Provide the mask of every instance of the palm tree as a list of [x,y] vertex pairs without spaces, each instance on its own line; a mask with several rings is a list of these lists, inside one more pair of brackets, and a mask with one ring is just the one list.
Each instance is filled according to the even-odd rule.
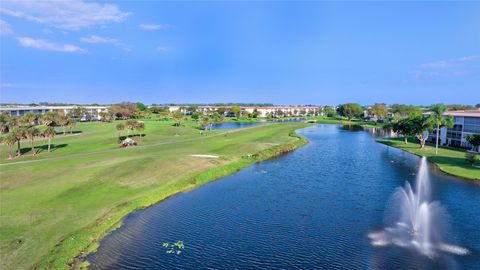
[[140,140],[142,137],[144,129],[145,131],[145,126],[144,122],[140,121],[137,121],[135,125],[135,130],[137,130],[140,134]]
[[70,134],[73,134],[73,130],[72,132],[73,129],[76,125],[76,121],[74,120],[69,120],[68,125],[69,130],[70,128]]
[[432,116],[435,122],[436,128],[436,147],[435,154],[438,154],[439,137],[440,127],[444,126],[449,127],[453,126],[453,120],[451,117],[447,118],[446,119],[443,115],[447,108],[445,105],[441,104],[437,104],[432,107],[432,112],[433,112]]
[[20,156],[21,154],[21,146],[20,144],[21,140],[25,138],[25,132],[24,128],[18,127],[20,126],[16,126],[12,128],[10,132],[15,138],[17,143],[17,156]]
[[26,129],[25,130],[25,137],[30,140],[31,143],[32,153],[35,157],[36,154],[34,146],[34,142],[35,138],[39,136],[40,135],[40,131],[35,127],[34,128],[33,126]]
[[56,112],[52,111],[49,111],[45,113],[42,118],[42,121],[45,126],[54,126],[56,122],[57,120],[58,122],[58,114]]
[[8,133],[10,129],[14,126],[15,122],[15,117],[10,116],[10,114],[9,113],[4,111],[0,115],[0,132],[3,133]]
[[118,137],[119,137],[121,136],[121,132],[125,129],[125,125],[121,123],[120,123],[116,125],[116,128],[118,132]]
[[21,118],[21,123],[22,121],[24,125],[29,126],[33,125],[36,119],[37,119],[37,115],[36,115],[32,113],[28,112],[29,113],[25,113]]
[[128,136],[130,135],[130,131],[133,131],[136,125],[137,121],[135,120],[130,119],[125,122],[125,127],[128,131]]
[[50,152],[51,148],[51,139],[55,137],[56,133],[54,127],[50,126],[48,126],[43,133],[44,136],[48,138],[48,152]]
[[67,116],[63,115],[59,115],[57,119],[58,125],[62,127],[63,131],[63,135],[67,134],[66,133],[65,127],[66,129],[66,127],[69,123],[69,118]]
[[10,132],[5,136],[3,141],[6,146],[8,146],[9,150],[8,160],[12,159],[12,149],[13,145],[17,142],[17,139],[14,133]]

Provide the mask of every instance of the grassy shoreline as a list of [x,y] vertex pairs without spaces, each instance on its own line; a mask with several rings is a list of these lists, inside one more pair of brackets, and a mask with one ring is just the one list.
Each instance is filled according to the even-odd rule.
[[[121,206],[101,219],[96,221],[93,226],[74,234],[60,243],[55,249],[37,268],[55,269],[67,265],[71,268],[76,269],[83,269],[89,266],[89,262],[83,259],[98,248],[99,242],[105,235],[121,226],[125,217],[134,212],[151,206],[179,193],[194,189],[239,171],[244,168],[253,164],[277,157],[292,151],[308,143],[306,139],[292,131],[289,136],[297,139],[296,141],[271,147],[260,151],[254,155],[242,157],[239,161],[225,165],[209,169],[195,176],[180,180],[180,186],[174,189],[169,189],[165,191],[156,192],[150,195],[135,201],[128,205]],[[82,239],[79,245],[79,239]]]
[[[55,269],[82,268],[86,264],[79,258],[97,248],[100,238],[121,224],[121,220],[131,212],[147,207],[179,192],[192,189],[237,171],[249,165],[293,150],[305,144],[306,140],[295,134],[296,130],[310,125],[303,123],[272,123],[227,131],[215,130],[201,133],[197,130],[194,122],[189,121],[180,127],[173,127],[171,122],[147,120],[146,137],[142,138],[140,146],[124,149],[119,148],[114,123],[83,123],[78,126],[83,136],[60,136],[52,143],[61,146],[50,153],[43,151],[36,157],[31,157],[24,143],[25,155],[16,160],[0,160],[1,176],[0,203],[2,207],[0,227],[0,268],[11,269]],[[220,156],[214,159],[194,157],[194,153]],[[6,158],[7,148],[0,144],[0,157]],[[39,141],[37,145],[45,142]]]
[[[435,154],[435,146],[430,145],[426,145],[424,149],[420,149],[418,143],[412,142],[405,144],[403,138],[383,138],[381,139],[377,139],[377,142],[420,156],[425,156],[428,160],[436,165],[442,172],[471,181],[480,181],[480,168],[472,166],[465,161],[465,151],[457,149],[439,147],[438,155]],[[477,154],[477,164],[479,159]]]
[[341,119],[329,117],[320,117],[316,118],[315,117],[317,125],[318,124],[328,124],[347,125],[362,126],[366,127],[379,128],[383,128],[382,124],[370,121],[349,121],[345,119]]

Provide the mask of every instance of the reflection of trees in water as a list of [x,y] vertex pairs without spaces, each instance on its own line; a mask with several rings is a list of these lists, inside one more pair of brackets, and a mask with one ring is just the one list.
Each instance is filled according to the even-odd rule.
[[352,131],[366,131],[373,135],[375,137],[397,137],[397,136],[391,129],[387,129],[371,127],[366,127],[358,125],[343,125],[342,128],[343,130]]

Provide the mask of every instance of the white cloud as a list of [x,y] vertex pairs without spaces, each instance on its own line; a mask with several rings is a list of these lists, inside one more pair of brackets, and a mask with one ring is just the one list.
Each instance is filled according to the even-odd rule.
[[0,83],[0,88],[13,88],[14,86],[14,84],[10,83]]
[[6,22],[0,19],[0,34],[3,35],[13,34],[13,30],[11,29],[9,24]]
[[40,50],[61,52],[76,53],[85,52],[85,50],[77,46],[69,44],[61,44],[53,43],[47,40],[38,39],[34,39],[29,37],[21,37],[17,39],[19,44],[24,47],[28,48],[32,48]]
[[140,24],[139,27],[144,30],[148,30],[152,31],[161,30],[167,29],[172,27],[171,25],[165,24]]
[[120,42],[116,39],[111,38],[107,37],[102,37],[94,35],[92,35],[88,37],[82,37],[80,40],[83,42],[95,44],[98,43],[109,43],[116,44]]
[[479,60],[480,60],[480,56],[473,55],[471,56],[467,56],[454,59],[436,61],[420,64],[418,68],[412,72],[413,79],[417,80],[434,77],[456,77],[463,76],[470,73],[472,69],[473,65],[472,64]]
[[80,39],[83,43],[84,42],[92,44],[110,44],[115,46],[120,47],[125,51],[131,51],[131,49],[127,47],[124,43],[117,39],[112,38],[108,37],[104,37],[93,35],[91,35],[87,37],[83,37]]
[[30,1],[8,0],[2,0],[2,5],[0,5],[0,12],[11,16],[23,18],[27,20],[46,25],[67,30],[78,30],[87,27],[103,25],[114,22],[122,22],[130,13],[121,11],[116,5],[90,2],[86,2],[79,0],[45,1]]
[[160,46],[155,49],[160,52],[165,52],[169,50],[167,47],[164,47]]

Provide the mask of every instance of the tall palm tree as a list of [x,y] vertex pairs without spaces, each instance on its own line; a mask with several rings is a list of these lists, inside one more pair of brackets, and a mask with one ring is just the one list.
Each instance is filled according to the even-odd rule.
[[49,126],[44,130],[43,135],[48,138],[48,152],[50,152],[51,148],[51,139],[55,137],[56,133],[55,128],[51,126]]
[[3,141],[6,146],[8,146],[9,150],[8,160],[12,159],[12,149],[13,145],[17,142],[17,139],[14,133],[10,132],[5,136]]
[[446,111],[447,107],[445,105],[441,104],[437,104],[432,107],[432,112],[433,112],[431,116],[433,117],[436,127],[436,147],[435,154],[438,154],[438,150],[440,131],[440,127],[446,126],[447,127],[452,127],[453,125],[453,119],[450,117],[447,118],[442,115]]
[[20,144],[21,140],[25,138],[25,129],[21,127],[17,126],[16,126],[11,129],[10,133],[12,133],[16,140],[17,144],[17,156],[20,156],[21,154],[21,146]]
[[30,140],[32,151],[32,153],[35,157],[36,153],[34,146],[34,142],[35,138],[39,136],[40,135],[40,131],[35,127],[31,126],[33,127],[26,128],[25,131],[25,137]]

